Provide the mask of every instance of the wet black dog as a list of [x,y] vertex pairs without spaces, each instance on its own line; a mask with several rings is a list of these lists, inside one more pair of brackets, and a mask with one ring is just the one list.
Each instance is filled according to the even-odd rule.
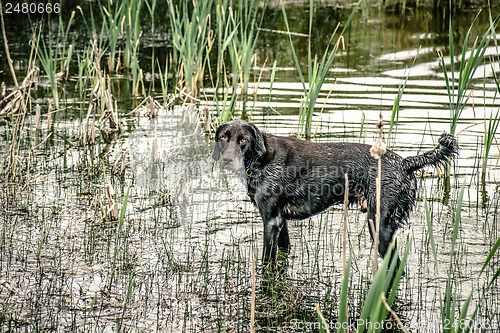
[[[349,180],[349,203],[361,202],[368,213],[368,219],[375,221],[377,161],[370,153],[370,145],[355,143],[316,143],[295,138],[277,136],[261,132],[254,124],[239,119],[220,126],[216,131],[213,158],[221,161],[222,167],[235,172],[246,179],[248,195],[259,210],[264,223],[264,241],[263,260],[265,264],[275,260],[277,247],[284,251],[288,252],[290,245],[287,223],[289,219],[304,219],[323,211],[332,205],[344,201],[345,173]],[[417,184],[414,172],[427,165],[439,166],[458,154],[458,143],[454,137],[443,133],[436,148],[421,155],[404,158],[391,151],[387,151],[382,158],[381,218],[379,236],[379,253],[383,256],[387,251],[395,231],[407,220],[415,202]]]

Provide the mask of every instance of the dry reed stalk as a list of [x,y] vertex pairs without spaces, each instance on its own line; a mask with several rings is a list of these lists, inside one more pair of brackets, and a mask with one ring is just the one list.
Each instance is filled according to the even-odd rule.
[[344,205],[343,236],[342,256],[343,260],[343,271],[344,277],[346,270],[347,266],[346,255],[346,251],[347,229],[347,214],[349,198],[349,185],[348,176],[349,175],[345,174],[345,184],[344,201]]
[[[114,108],[113,103],[113,97],[111,93],[111,88],[110,76],[108,75],[104,77],[99,64],[99,51],[97,47],[97,43],[93,41],[92,46],[95,59],[94,64],[97,76],[97,84],[93,92],[96,98],[98,105],[102,111],[101,118],[99,122],[101,134],[105,142],[112,141],[115,135],[121,131],[120,125],[117,114],[115,111],[116,107],[116,102]],[[107,115],[109,123],[109,128],[105,129],[102,126],[102,122]],[[94,40],[97,40],[97,36],[94,31]]]
[[154,126],[154,134],[152,146],[152,163],[159,163],[160,161],[158,147],[157,127],[157,123],[155,121]]
[[51,107],[50,99],[48,99],[49,107],[48,106],[47,121],[47,131],[50,132],[51,132],[52,118],[52,105]]
[[121,165],[120,170],[120,178],[123,179],[124,179],[125,176],[126,162],[127,149],[124,149],[122,157]]
[[382,293],[381,295],[381,299],[383,303],[386,308],[391,314],[398,324],[398,328],[400,328],[404,333],[408,333],[400,319],[397,315],[395,311],[391,308],[390,307],[385,296],[386,295]]
[[250,328],[250,332],[253,333],[255,332],[254,326],[255,316],[255,309],[256,289],[256,262],[255,257],[252,261],[252,285],[251,306],[251,311]]
[[324,327],[324,331],[327,333],[330,333],[329,329],[328,324],[325,319],[320,309],[319,303],[318,305],[317,303],[315,308],[318,315],[320,319],[320,324],[323,329]]
[[204,120],[204,129],[205,133],[211,133],[212,121],[210,111],[208,107],[209,106],[201,106],[200,108],[200,112],[202,120]]
[[[8,160],[6,171],[7,183],[10,177],[12,180],[16,174],[16,166],[19,159],[18,158],[19,147],[21,142],[20,138],[22,130],[24,126],[25,117],[27,112],[27,107],[25,101],[25,95],[29,96],[29,90],[31,87],[32,78],[36,77],[37,69],[34,65],[34,54],[36,54],[34,51],[36,45],[35,40],[36,32],[33,33],[33,40],[28,65],[28,74],[22,85],[23,89],[19,86],[16,75],[14,70],[13,63],[9,50],[8,43],[5,31],[5,25],[3,17],[3,8],[1,0],[0,3],[0,17],[2,33],[4,44],[5,52],[8,62],[9,67],[16,89],[15,94],[17,99],[12,105],[15,109],[20,107],[22,112],[13,119],[13,127],[11,143],[9,147]],[[14,112],[12,112],[12,116],[14,116]],[[12,193],[14,193],[14,188]]]
[[119,216],[117,206],[114,200],[114,190],[111,184],[107,184],[106,187],[106,193],[108,201],[108,210],[110,217],[111,221],[117,221]]
[[41,110],[40,105],[37,105],[36,108],[35,115],[35,119],[36,127],[35,125],[36,131],[38,134],[41,130],[41,126],[40,115]]
[[[345,175],[345,182],[344,203],[344,207],[343,240],[342,252],[343,266],[343,279],[345,280],[347,269],[347,260],[346,256],[347,240],[347,214],[349,199],[349,181],[347,173]],[[346,311],[346,317],[345,319],[347,323],[348,321],[348,311]],[[344,282],[347,283],[347,281]]]
[[378,160],[378,175],[376,181],[376,219],[375,224],[374,243],[374,256],[372,265],[373,271],[373,275],[374,277],[378,268],[378,248],[379,240],[380,218],[380,211],[381,189],[381,160],[382,156],[386,151],[386,145],[382,142],[383,124],[383,120],[382,115],[380,112],[379,119],[376,125],[376,130],[379,136],[377,140],[373,145],[370,150],[371,155]]

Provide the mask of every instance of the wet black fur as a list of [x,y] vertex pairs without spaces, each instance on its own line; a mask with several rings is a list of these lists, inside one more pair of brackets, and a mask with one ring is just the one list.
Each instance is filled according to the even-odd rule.
[[[240,120],[235,120],[219,127],[216,132],[213,158],[221,161],[222,166],[235,172],[245,178],[249,197],[259,210],[264,223],[264,239],[263,260],[265,264],[275,260],[277,247],[288,253],[290,246],[287,224],[289,219],[301,220],[321,212],[332,205],[344,202],[344,174],[348,173],[349,183],[349,204],[366,199],[368,211],[367,218],[375,221],[376,201],[375,181],[377,174],[377,160],[370,155],[370,145],[355,143],[316,143],[295,138],[271,135],[260,131],[254,124]],[[436,148],[421,155],[404,158],[391,151],[387,151],[382,158],[381,219],[379,237],[379,254],[385,255],[395,231],[407,220],[415,202],[417,184],[414,172],[428,165],[438,166],[444,164],[458,154],[458,143],[453,136],[443,133]]]

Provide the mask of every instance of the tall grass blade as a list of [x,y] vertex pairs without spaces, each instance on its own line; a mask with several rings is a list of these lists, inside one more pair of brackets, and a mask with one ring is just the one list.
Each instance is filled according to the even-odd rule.
[[483,184],[485,183],[487,164],[488,166],[488,158],[496,133],[497,135],[498,128],[500,124],[500,108],[496,111],[496,116],[492,111],[488,120],[485,119],[485,124],[484,145],[482,163],[482,180]]
[[204,65],[206,49],[210,38],[209,34],[211,21],[211,15],[213,0],[199,1],[192,9],[190,15],[189,5],[189,1],[180,1],[177,5],[172,1],[168,2],[172,35],[172,42],[176,52],[175,54],[178,61],[178,67],[182,72],[182,78],[185,82],[184,87],[196,97],[203,78]]
[[497,251],[500,245],[500,238],[498,238],[492,249],[490,251],[481,269],[480,274],[481,275],[484,271]]
[[54,100],[55,108],[59,110],[59,100],[57,83],[56,81],[57,63],[50,41],[48,47],[45,43],[44,39],[42,39],[42,47],[38,48],[38,57],[45,72],[49,80]]
[[394,272],[396,267],[397,259],[396,255],[392,256],[392,252],[395,251],[398,253],[397,246],[395,249],[392,243],[373,279],[370,287],[364,301],[359,320],[358,332],[362,333],[367,330],[366,323],[371,322],[381,322],[385,320],[388,313],[388,311],[383,301],[382,296],[385,295],[390,286],[391,288],[391,292],[387,300],[388,305],[391,306],[394,301],[399,284],[404,270],[404,266],[408,257],[411,244],[411,237],[406,246],[405,251],[401,259],[401,264],[397,272]]
[[468,43],[471,33],[472,28],[478,16],[477,15],[472,24],[469,28],[465,36],[460,59],[459,62],[458,77],[455,82],[455,59],[453,43],[452,16],[450,14],[449,23],[449,39],[450,61],[451,81],[450,79],[443,55],[440,53],[441,62],[450,106],[450,134],[454,135],[461,115],[469,98],[468,90],[473,80],[475,72],[482,62],[487,48],[492,38],[495,26],[498,24],[498,20],[492,23],[480,40],[476,38],[470,51],[467,53]]
[[439,271],[438,270],[437,252],[435,243],[433,230],[432,221],[427,199],[424,196],[424,208],[428,231],[430,244],[431,245],[431,249],[434,259],[434,264],[435,272]]
[[[398,86],[398,92],[394,101],[393,106],[389,130],[386,141],[391,145],[391,140],[392,136],[397,130],[397,125],[399,117],[400,105],[401,99],[409,77],[411,70],[408,70],[407,74],[403,83]],[[414,59],[410,68],[413,68],[414,65],[419,53],[421,47],[419,47],[416,55]]]
[[316,101],[321,91],[322,86],[330,69],[342,38],[345,31],[350,24],[356,12],[363,0],[359,0],[355,6],[346,22],[338,40],[330,51],[330,45],[340,25],[335,28],[331,36],[327,47],[320,61],[317,56],[312,56],[311,42],[312,38],[313,2],[314,1],[310,0],[309,5],[310,16],[309,17],[308,57],[308,81],[306,84],[303,74],[300,63],[296,54],[291,35],[287,15],[282,0],[280,0],[283,15],[289,38],[290,45],[299,77],[302,84],[304,94],[304,98],[301,104],[298,127],[299,135],[306,138],[310,138],[311,132],[312,118]]
[[446,323],[454,323],[455,321],[456,304],[457,296],[454,286],[456,282],[453,278],[454,259],[455,249],[461,218],[463,199],[466,181],[464,181],[458,195],[455,210],[455,215],[452,235],[450,252],[448,276],[446,284],[444,303],[442,304],[441,313],[444,332],[450,332],[452,328]]
[[347,323],[348,306],[347,301],[348,303],[349,288],[348,290],[352,258],[352,250],[350,252],[346,267],[342,281],[341,287],[341,291],[339,304],[338,321],[340,323],[340,327],[336,332],[344,332],[343,326],[342,324],[346,325]]

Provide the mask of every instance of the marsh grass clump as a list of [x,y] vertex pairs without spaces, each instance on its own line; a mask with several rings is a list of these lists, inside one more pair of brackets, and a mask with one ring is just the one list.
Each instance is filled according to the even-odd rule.
[[[445,79],[445,83],[448,95],[450,112],[450,134],[455,135],[456,129],[461,115],[471,96],[469,89],[473,81],[477,69],[482,63],[486,51],[493,37],[493,33],[498,23],[498,18],[495,22],[491,21],[489,27],[482,37],[475,38],[472,48],[468,51],[468,44],[471,33],[472,25],[468,30],[464,38],[462,50],[458,64],[458,68],[456,68],[453,38],[452,17],[450,14],[449,23],[449,50],[450,54],[449,59],[450,70],[448,71],[446,62],[441,52],[439,54],[441,61],[441,66]],[[454,78],[457,74],[458,69],[458,78]]]
[[[487,118],[485,113],[484,128],[484,137],[482,163],[481,175],[481,179],[483,190],[485,186],[485,181],[487,172],[488,158],[495,139],[495,136],[498,132],[498,128],[500,124],[500,108],[498,108],[495,115],[494,110],[491,110],[489,118]],[[500,85],[498,80],[495,75],[495,79],[497,87],[494,98],[496,101],[497,95],[500,91]]]
[[211,49],[213,42],[213,38],[210,32],[211,26],[211,15],[213,0],[199,2],[191,7],[188,1],[182,1],[176,5],[174,2],[169,2],[169,11],[170,25],[172,33],[172,40],[179,73],[178,82],[181,89],[187,88],[187,93],[192,93],[195,98],[197,95],[204,75],[205,61],[208,54],[207,49]]
[[282,11],[289,37],[290,45],[295,63],[303,89],[304,97],[300,107],[299,126],[298,131],[299,135],[309,139],[311,135],[312,118],[315,107],[316,101],[320,93],[323,84],[330,69],[341,42],[343,42],[343,34],[349,26],[356,12],[363,0],[359,0],[354,8],[333,48],[329,49],[340,26],[340,22],[331,35],[328,45],[320,61],[317,55],[313,56],[311,44],[312,42],[312,24],[314,13],[312,0],[309,1],[309,25],[307,63],[308,80],[306,83],[300,63],[295,50],[285,9],[283,2],[281,1]]
[[74,20],[75,12],[73,10],[65,28],[61,15],[59,18],[59,23],[58,28],[57,37],[54,41],[50,32],[48,34],[48,42],[44,37],[40,38],[41,26],[38,33],[34,32],[38,36],[36,49],[38,54],[38,58],[49,80],[50,85],[54,101],[55,108],[58,110],[60,106],[58,87],[57,81],[64,77],[67,78],[69,74],[70,64],[73,54],[74,44],[69,42],[69,32]]

